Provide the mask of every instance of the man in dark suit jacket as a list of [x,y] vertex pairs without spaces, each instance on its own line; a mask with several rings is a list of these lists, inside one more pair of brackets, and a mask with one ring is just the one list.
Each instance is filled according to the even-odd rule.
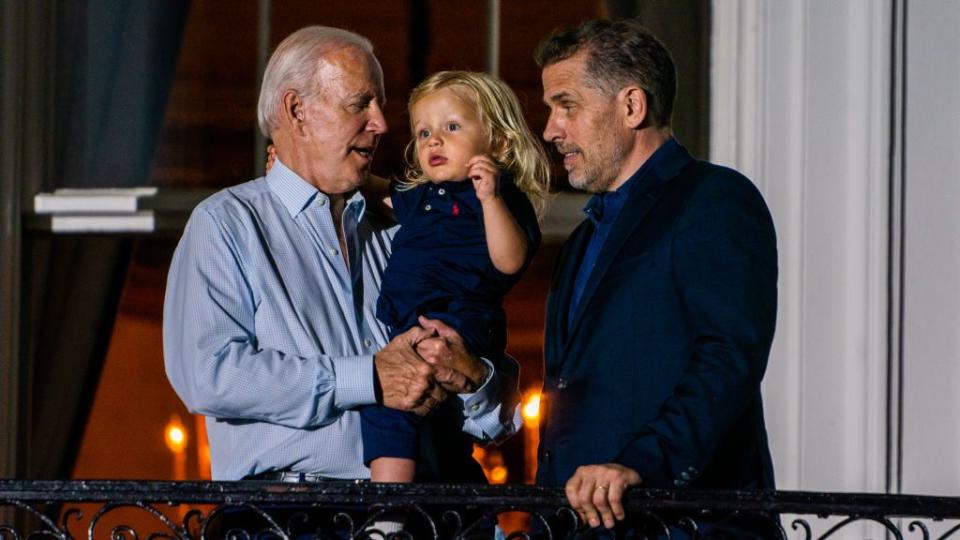
[[545,353],[544,405],[537,482],[543,485],[565,485],[570,504],[593,526],[611,527],[624,516],[620,498],[627,486],[738,489],[774,488],[773,471],[763,417],[760,388],[775,327],[777,266],[775,232],[767,207],[754,185],[738,172],[694,159],[672,137],[670,122],[676,87],[675,67],[666,48],[634,20],[599,20],[556,32],[541,44],[536,55],[543,72],[544,99],[551,111],[543,137],[560,151],[572,186],[596,194],[585,209],[588,218],[576,229],[560,253],[548,299]]

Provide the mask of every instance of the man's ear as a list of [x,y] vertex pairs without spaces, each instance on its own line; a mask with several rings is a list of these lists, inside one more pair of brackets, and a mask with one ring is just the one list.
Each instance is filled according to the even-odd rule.
[[647,105],[647,96],[643,89],[635,86],[625,88],[620,91],[619,96],[621,104],[625,113],[625,127],[632,129],[638,129],[647,125],[648,108]]
[[283,95],[283,109],[282,122],[289,127],[295,133],[301,133],[303,128],[305,116],[304,107],[302,100],[297,92],[293,90],[287,90]]

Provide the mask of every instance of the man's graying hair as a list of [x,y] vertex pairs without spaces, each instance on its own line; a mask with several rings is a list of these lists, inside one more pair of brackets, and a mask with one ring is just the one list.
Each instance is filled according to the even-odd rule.
[[676,91],[676,69],[670,54],[661,42],[635,19],[620,19],[614,20],[600,19],[586,22],[576,26],[556,30],[537,46],[534,57],[538,65],[543,68],[571,57],[584,50],[587,54],[586,69],[587,79],[585,83],[611,97],[624,87],[631,84],[641,87],[646,93],[651,121],[657,127],[670,127]]
[[324,54],[345,47],[354,47],[368,53],[379,72],[379,64],[373,52],[373,46],[367,38],[346,30],[323,26],[309,26],[296,31],[281,42],[272,55],[265,70],[258,102],[257,115],[259,128],[265,137],[270,137],[271,131],[279,127],[283,109],[283,94],[288,90],[294,90],[304,99],[310,98],[320,90],[320,81],[316,80],[317,62]]

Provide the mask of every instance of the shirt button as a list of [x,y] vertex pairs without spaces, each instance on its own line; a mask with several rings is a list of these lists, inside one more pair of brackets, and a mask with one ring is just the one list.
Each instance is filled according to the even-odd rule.
[[370,348],[372,345],[372,340],[368,338],[363,340],[363,344],[365,348]]
[[679,487],[683,486],[684,482],[683,481],[679,479],[675,479],[673,483],[675,486]]
[[550,451],[545,451],[542,456],[542,461],[547,462],[551,461],[552,455]]
[[426,204],[424,208],[425,211],[430,211],[432,208],[433,207],[429,204]]
[[446,192],[444,188],[440,188],[438,191],[438,194],[442,196],[443,194],[444,196]]
[[566,379],[560,378],[557,384],[557,388],[561,390],[565,389],[568,385],[568,381]]
[[319,201],[319,205],[322,207],[326,205],[326,200],[324,199],[320,199]]
[[471,406],[471,411],[475,412],[479,411],[480,407],[480,405],[478,404],[473,404],[475,405]]
[[330,248],[328,251],[328,252],[330,256],[334,256],[338,255],[338,250],[334,248]]

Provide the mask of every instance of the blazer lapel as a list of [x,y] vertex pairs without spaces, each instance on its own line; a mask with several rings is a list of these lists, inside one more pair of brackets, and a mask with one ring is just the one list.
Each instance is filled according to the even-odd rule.
[[547,365],[559,364],[568,333],[568,307],[571,301],[580,261],[593,231],[593,224],[588,220],[584,220],[571,234],[562,250],[553,275],[546,315],[545,330],[545,361]]
[[[681,171],[692,159],[684,148],[678,147],[665,156],[661,162],[648,172],[646,178],[641,178],[642,184],[634,186],[610,233],[603,246],[590,277],[587,282],[574,316],[567,338],[564,342],[564,357],[570,347],[572,337],[576,335],[577,329],[590,305],[591,300],[602,282],[604,277],[626,241],[643,222],[646,215],[661,196],[669,181],[678,175]],[[576,268],[566,278],[571,282],[575,280]]]

